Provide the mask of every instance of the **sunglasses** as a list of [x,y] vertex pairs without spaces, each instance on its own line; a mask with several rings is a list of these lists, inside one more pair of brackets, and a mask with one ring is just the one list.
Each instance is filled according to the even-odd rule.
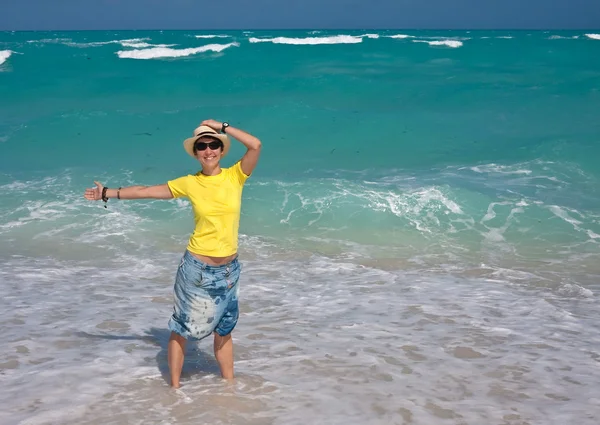
[[194,145],[194,151],[202,151],[206,150],[207,147],[210,147],[211,150],[216,150],[222,147],[223,147],[223,143],[220,141],[212,141],[207,143],[205,142],[197,141]]

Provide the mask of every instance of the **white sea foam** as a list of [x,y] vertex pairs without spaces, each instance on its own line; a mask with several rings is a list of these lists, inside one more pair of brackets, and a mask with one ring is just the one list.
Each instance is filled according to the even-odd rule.
[[[553,213],[553,214],[574,226],[575,229],[579,229],[578,226],[582,224],[582,222],[570,216],[568,211],[561,207],[556,205],[552,205],[547,208]],[[570,211],[573,212],[578,213],[578,212],[574,210]]]
[[558,35],[553,35],[548,38],[549,40],[564,39],[577,39],[580,37],[578,36],[567,37]]
[[346,35],[335,35],[337,36],[319,37],[293,38],[287,37],[261,38],[252,37],[248,39],[250,43],[270,42],[276,44],[306,45],[335,44],[353,44],[360,43],[363,41],[362,37]]
[[99,42],[79,43],[68,41],[63,43],[67,46],[80,48],[97,47],[113,44],[120,44],[125,47],[132,47],[132,44],[140,44],[142,43],[147,44],[146,41],[150,40],[150,38],[136,38],[132,39],[114,40]]
[[70,38],[57,38],[53,39],[45,38],[47,39],[32,40],[28,40],[27,43],[31,43],[31,44],[35,43],[52,44],[56,44],[72,42]]
[[564,283],[558,290],[559,293],[563,295],[576,297],[587,298],[593,298],[594,294],[591,290],[583,287],[575,283]]
[[143,48],[151,48],[149,47],[157,48],[161,48],[177,46],[174,44],[158,44],[158,45],[146,43],[147,42],[121,42],[120,44],[124,47],[128,47],[140,49]]
[[1,51],[0,52],[0,65],[4,63],[12,54],[13,52],[10,50],[3,50]]
[[195,48],[177,49],[162,47],[157,47],[146,49],[126,51],[118,51],[117,54],[120,58],[137,59],[145,59],[170,58],[183,57],[205,52],[220,52],[230,47],[238,47],[240,43],[231,43],[227,44],[211,44]]
[[195,35],[195,38],[203,39],[222,38],[227,38],[231,37],[229,35],[217,34],[209,34],[207,35]]
[[[119,259],[92,258],[85,264],[55,260],[14,257],[0,269],[2,307],[15,310],[1,329],[2,376],[6,386],[16,390],[0,393],[3,423],[41,424],[82,422],[84,416],[89,423],[117,423],[124,418],[142,417],[153,423],[225,423],[264,423],[266,415],[275,423],[319,423],[323,417],[335,418],[335,424],[386,424],[402,416],[414,423],[440,423],[439,418],[459,418],[464,424],[503,423],[519,415],[532,423],[567,423],[575,417],[580,425],[595,425],[600,410],[593,394],[600,376],[596,350],[588,341],[597,341],[600,335],[594,323],[596,301],[583,286],[568,281],[561,289],[546,291],[524,286],[525,276],[516,283],[503,275],[490,279],[456,278],[424,271],[410,275],[400,268],[390,270],[361,266],[315,254],[305,258],[251,260],[243,255],[243,303],[236,343],[242,356],[236,362],[236,383],[226,385],[219,377],[209,340],[190,344],[183,376],[184,394],[168,390],[167,349],[169,334],[166,324],[172,311],[172,283],[179,258],[153,250],[148,258],[138,256]],[[152,278],[138,272],[137,262],[156,263]],[[396,394],[398,401],[389,408],[389,394]],[[581,298],[580,303],[571,303],[573,297]]]
[[438,232],[448,224],[440,222],[446,217],[453,218],[464,214],[460,206],[439,188],[435,187],[425,187],[413,189],[397,190],[378,187],[372,189],[361,184],[354,184],[344,180],[336,180],[323,185],[317,193],[307,193],[302,186],[280,182],[276,183],[275,191],[282,192],[282,202],[279,208],[283,217],[279,222],[283,224],[311,226],[316,223],[322,226],[324,221],[333,214],[337,215],[347,207],[361,209],[355,213],[370,215],[370,212],[381,212],[388,216],[395,216],[404,221],[412,228],[416,229],[423,234],[430,234]]
[[497,205],[508,205],[511,203],[503,202],[499,202],[497,203],[491,203],[488,207],[488,211],[482,219],[480,223],[487,229],[487,232],[481,233],[485,240],[494,246],[496,250],[500,249],[504,249],[507,247],[498,245],[501,242],[505,242],[505,238],[504,235],[506,231],[510,226],[516,214],[523,214],[524,212],[523,208],[519,207],[515,208],[511,208],[510,212],[506,218],[504,224],[499,227],[489,227],[483,223],[491,220],[496,217],[496,213],[493,208]]
[[464,37],[454,36],[450,37],[446,36],[418,36],[419,39],[426,40],[435,40],[439,41],[448,40],[458,40],[463,41],[470,40],[473,38],[469,37]]
[[595,241],[596,239],[600,239],[600,235],[596,233],[592,230],[583,228],[584,223],[581,221],[573,217],[572,215],[578,215],[582,220],[586,218],[582,213],[572,208],[561,207],[556,205],[551,205],[547,207],[552,213],[566,222],[572,225],[576,231],[584,233],[588,236],[589,240]]
[[461,170],[467,168],[477,173],[487,173],[510,174],[517,174],[528,175],[533,174],[531,170],[518,167],[502,165],[491,163],[488,164],[470,167],[462,167],[458,169]]
[[[420,189],[410,194],[375,191],[368,191],[363,195],[356,196],[365,197],[369,202],[369,206],[375,210],[382,211],[388,211],[399,217],[408,218],[414,223],[416,228],[427,231],[417,220],[423,219],[424,213],[441,210],[446,214],[452,213],[459,215],[463,213],[459,205],[455,202],[448,198],[437,188],[432,187]],[[429,215],[430,220],[435,218]],[[439,225],[439,220],[434,220]]]
[[399,39],[414,38],[414,36],[402,34],[395,34],[397,35],[386,36],[386,37],[395,39]]
[[413,40],[413,42],[420,43],[426,43],[430,45],[431,46],[446,46],[452,48],[458,48],[464,45],[462,41],[455,40],[451,40],[447,39],[449,40],[435,40],[431,41],[423,40]]
[[596,40],[600,40],[600,34],[585,34],[588,38]]
[[364,34],[359,37],[374,39],[378,39],[380,36],[379,34],[367,33],[369,34]]

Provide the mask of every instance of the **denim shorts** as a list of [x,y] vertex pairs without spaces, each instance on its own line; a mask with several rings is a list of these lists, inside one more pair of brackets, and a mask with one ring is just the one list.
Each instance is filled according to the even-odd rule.
[[237,258],[227,264],[219,266],[211,266],[199,260],[186,250],[177,271],[174,288],[174,311],[169,321],[168,326],[170,330],[188,339],[200,340],[215,332],[224,337],[233,331],[239,316],[238,302],[239,288],[238,284],[241,268]]

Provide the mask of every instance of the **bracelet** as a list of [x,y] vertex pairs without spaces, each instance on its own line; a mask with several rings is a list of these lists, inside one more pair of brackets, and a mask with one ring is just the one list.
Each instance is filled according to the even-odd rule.
[[108,200],[106,193],[108,189],[107,187],[103,187],[101,198],[104,203],[105,203],[104,207],[107,208],[106,204]]
[[122,187],[119,187],[117,191],[117,199],[121,200],[119,199],[121,199],[120,196],[120,191]]

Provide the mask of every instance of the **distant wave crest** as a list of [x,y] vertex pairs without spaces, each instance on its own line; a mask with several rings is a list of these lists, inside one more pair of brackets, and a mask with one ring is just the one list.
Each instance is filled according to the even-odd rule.
[[426,43],[430,45],[431,46],[444,46],[452,48],[458,48],[463,46],[463,42],[462,41],[454,40],[436,40],[432,41],[422,40],[413,40],[413,42],[422,43]]
[[364,34],[360,36],[358,36],[363,38],[365,38],[364,37],[372,39],[377,39],[381,36],[379,34],[369,33],[365,34]]
[[0,51],[0,65],[4,63],[12,54],[13,52],[10,50],[2,50],[4,51]]
[[397,35],[386,36],[389,38],[397,39],[401,39],[414,38],[414,36],[402,34],[395,34]]
[[596,40],[600,40],[600,34],[585,34],[588,38]]
[[253,37],[249,38],[249,42],[252,43],[269,42],[277,44],[307,45],[334,44],[354,44],[363,42],[363,38],[358,36],[342,35],[335,35],[337,36],[319,37],[293,38],[287,37],[263,38],[259,38]]
[[231,43],[227,44],[211,44],[195,48],[175,49],[164,47],[157,47],[146,49],[140,49],[125,51],[118,51],[117,54],[120,58],[137,59],[146,59],[169,58],[183,57],[209,51],[216,52],[220,52],[230,47],[238,47],[240,43]]
[[227,35],[219,35],[209,34],[207,35],[195,35],[195,38],[203,39],[220,38],[228,38],[231,36]]
[[52,44],[56,44],[67,43],[73,41],[69,38],[57,38],[53,39],[45,38],[46,39],[32,40],[28,40],[27,43],[37,43]]
[[156,48],[163,47],[170,47],[177,46],[174,44],[160,44],[156,45],[143,42],[121,42],[120,44],[124,47],[139,48],[137,49],[143,48],[147,48],[152,47]]
[[132,44],[139,44],[144,42],[150,40],[149,38],[136,38],[132,39],[114,40],[98,42],[80,43],[69,41],[63,43],[66,45],[72,47],[84,48],[91,47],[96,47],[108,45],[113,44],[120,44],[125,47],[131,47]]
[[150,44],[145,41],[150,41],[150,38],[139,38],[91,42],[74,42],[69,38],[57,38],[55,39],[50,39],[30,40],[26,43],[56,44],[63,44],[70,47],[82,48],[97,47],[115,44],[119,44],[124,47],[138,48],[159,47],[168,47],[175,46],[175,44]]

